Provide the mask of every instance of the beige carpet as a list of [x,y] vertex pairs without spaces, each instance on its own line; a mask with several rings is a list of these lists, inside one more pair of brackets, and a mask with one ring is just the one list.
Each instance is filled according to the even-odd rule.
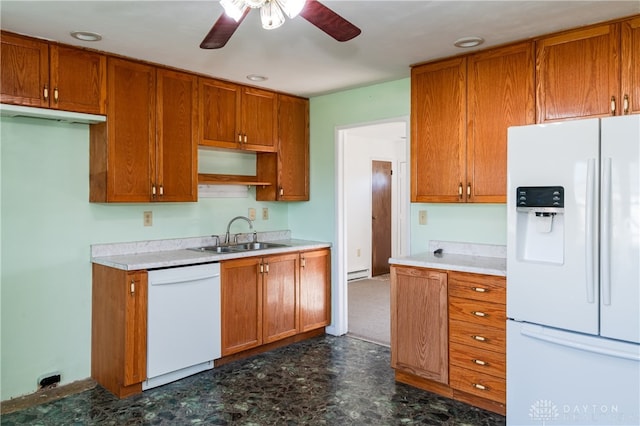
[[377,277],[352,281],[348,283],[348,335],[357,338],[390,347],[390,285],[389,274]]

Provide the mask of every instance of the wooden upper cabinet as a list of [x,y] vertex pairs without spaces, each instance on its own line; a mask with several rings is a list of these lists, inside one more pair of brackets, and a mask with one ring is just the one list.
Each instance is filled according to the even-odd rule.
[[156,195],[154,201],[174,202],[197,201],[197,178],[198,114],[197,77],[191,74],[162,69],[157,69],[157,119],[156,158],[155,177]]
[[640,113],[640,16],[621,22],[621,59],[622,63],[621,78],[622,114],[636,114]]
[[108,58],[108,87],[109,101],[107,123],[92,124],[90,135],[90,202],[172,202],[197,200],[197,140],[198,130],[196,78],[189,74],[162,69],[137,62],[114,58]]
[[455,58],[412,68],[411,79],[411,202],[459,202],[465,167],[466,121],[465,95],[466,89],[466,58]]
[[279,143],[277,147],[277,153],[258,153],[257,160],[257,180],[271,182],[270,186],[257,186],[256,191],[256,199],[260,201],[309,201],[309,103],[308,99],[279,94],[278,99],[278,133]]
[[276,151],[277,131],[277,95],[273,92],[252,88],[208,78],[199,78],[199,102],[202,131],[200,141],[201,145],[221,148],[271,152]]
[[532,43],[528,42],[475,54],[468,57],[467,115],[468,114],[466,183],[465,194],[467,202],[479,202],[506,203],[507,139],[507,130],[509,126],[533,124],[535,120],[534,77],[534,51]]
[[[620,24],[606,24],[563,33],[538,40],[536,44],[536,68],[537,76],[536,89],[537,123],[578,118],[603,117],[615,114],[619,111],[621,103],[620,94],[620,68],[619,64],[620,44]],[[615,110],[611,112],[613,103]]]
[[8,34],[2,32],[1,49],[1,75],[2,87],[0,95],[0,102],[27,106],[48,108],[95,114],[106,114],[106,57],[101,54],[81,49],[69,47]]

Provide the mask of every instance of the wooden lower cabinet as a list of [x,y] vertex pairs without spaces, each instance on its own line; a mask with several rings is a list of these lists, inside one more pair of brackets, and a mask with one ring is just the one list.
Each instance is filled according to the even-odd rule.
[[396,380],[486,409],[504,415],[506,411],[506,281],[504,277],[391,265],[391,363],[396,372]]
[[92,305],[92,332],[91,377],[119,398],[142,392],[142,383],[146,378],[147,322],[147,272],[143,270],[135,271],[127,271],[93,264]]
[[222,358],[261,347],[314,330],[322,328],[330,323],[330,249],[323,249],[314,251],[289,253],[260,257],[245,258],[221,262],[222,339]]

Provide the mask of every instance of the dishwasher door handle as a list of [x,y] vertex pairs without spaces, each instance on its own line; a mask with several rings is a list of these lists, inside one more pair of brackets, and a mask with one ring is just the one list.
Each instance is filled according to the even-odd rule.
[[172,278],[168,279],[160,280],[155,279],[150,282],[150,285],[166,285],[186,283],[195,281],[208,280],[206,279],[216,278],[220,277],[220,274],[208,274],[206,275],[201,275],[189,277]]

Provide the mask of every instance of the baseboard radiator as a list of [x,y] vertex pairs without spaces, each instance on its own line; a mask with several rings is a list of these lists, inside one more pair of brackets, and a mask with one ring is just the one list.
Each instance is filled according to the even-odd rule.
[[369,278],[370,276],[369,269],[364,269],[360,270],[352,271],[348,272],[348,281],[365,278]]

